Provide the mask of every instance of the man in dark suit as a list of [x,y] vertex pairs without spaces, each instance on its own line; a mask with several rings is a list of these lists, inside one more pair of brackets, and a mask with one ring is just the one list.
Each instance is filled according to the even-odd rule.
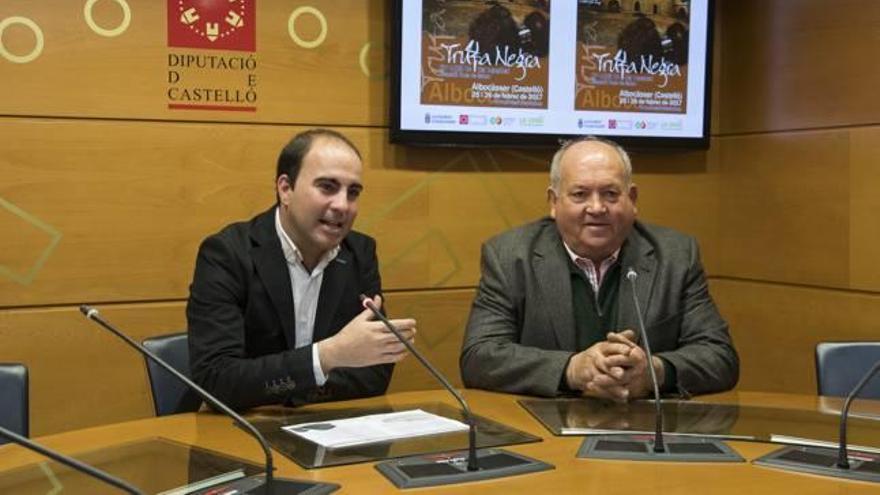
[[[627,152],[611,141],[589,137],[566,143],[553,157],[548,195],[551,216],[504,233],[488,241],[482,248],[481,279],[467,326],[460,362],[465,385],[509,392],[549,396],[569,392],[620,401],[644,397],[652,390],[645,351],[637,345],[637,317],[632,299],[633,289],[640,302],[654,358],[652,364],[663,392],[686,395],[731,389],[738,381],[738,357],[724,322],[710,296],[695,239],[672,230],[636,221],[637,186],[632,183],[632,168]],[[625,275],[632,269],[637,277],[633,286]]]
[[[384,394],[390,380],[393,364],[406,356],[405,347],[364,309],[358,296],[365,294],[381,307],[381,286],[374,239],[350,229],[357,214],[357,200],[363,188],[361,183],[362,163],[359,151],[346,137],[332,130],[316,129],[298,134],[281,152],[276,173],[277,205],[246,222],[234,223],[204,240],[199,249],[187,307],[191,370],[194,381],[237,410],[267,404],[297,405],[305,403]],[[415,333],[415,320],[403,319],[391,321],[411,340]]]

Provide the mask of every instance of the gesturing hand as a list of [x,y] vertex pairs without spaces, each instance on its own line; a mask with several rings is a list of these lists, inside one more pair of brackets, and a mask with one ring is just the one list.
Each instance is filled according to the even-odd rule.
[[[359,367],[398,362],[407,355],[405,345],[379,321],[374,321],[372,311],[366,308],[333,336],[317,343],[322,368],[325,374],[338,367]],[[390,321],[410,343],[414,342],[417,322],[413,319],[394,319]],[[381,308],[382,298],[377,295],[371,300],[377,308]]]

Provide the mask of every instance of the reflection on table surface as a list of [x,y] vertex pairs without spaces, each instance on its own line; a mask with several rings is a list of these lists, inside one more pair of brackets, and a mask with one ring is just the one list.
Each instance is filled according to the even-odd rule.
[[[815,409],[795,409],[770,405],[730,403],[716,403],[698,400],[663,400],[664,431],[674,433],[704,435],[746,440],[771,441],[781,436],[834,442],[838,439],[840,400],[822,397]],[[643,432],[653,432],[655,428],[655,406],[652,400],[643,400],[622,404],[588,398],[563,398],[559,399],[523,399],[518,402],[555,435],[583,435],[608,430]],[[880,447],[880,423],[872,413],[872,401],[867,401],[868,405],[857,408],[849,421],[848,443],[872,447]]]
[[[580,493],[609,495],[644,490],[671,494],[708,493],[723,495],[797,493],[833,493],[837,495],[876,495],[876,484],[836,480],[779,471],[746,463],[704,466],[579,459],[574,456],[584,438],[576,436],[555,436],[517,401],[540,399],[476,390],[462,391],[475,414],[543,441],[511,445],[504,448],[557,466],[555,470],[476,484],[431,488],[431,493],[455,494],[486,493]],[[109,450],[108,458],[119,458],[111,451],[127,444],[152,441],[159,437],[247,462],[256,470],[263,464],[263,453],[256,441],[221,415],[206,411],[99,426],[34,438],[48,447],[85,460],[84,455]],[[770,432],[804,420],[811,422],[800,435],[811,437],[810,429],[835,425],[842,400],[805,395],[751,392],[731,392],[695,398],[689,404],[708,403],[733,405],[737,407],[675,420],[678,427],[690,423],[715,432],[731,421],[730,411],[736,410],[732,431]],[[255,420],[296,421],[327,413],[401,410],[415,405],[439,403],[442,410],[458,412],[456,401],[443,390],[401,392],[367,399],[312,405],[295,409],[275,407],[249,411],[247,417]],[[302,480],[330,482],[343,485],[339,493],[385,493],[394,490],[393,485],[376,471],[374,462],[363,462],[319,469],[306,469],[273,449],[277,476]],[[0,447],[0,493],[22,493],[8,490],[8,476],[26,476],[23,468],[39,474],[39,480],[47,479],[40,467],[45,458],[9,443]],[[138,486],[143,486],[154,493],[173,483],[155,484],[149,467],[134,467],[114,471],[105,464],[101,466]],[[875,420],[853,417],[852,443],[880,446]],[[761,442],[727,441],[731,448],[750,461],[776,450],[780,446]],[[176,454],[159,459],[162,472],[176,473],[182,484],[190,478],[190,458]],[[72,473],[64,478],[65,493],[116,493],[106,489],[95,489],[95,482]],[[880,414],[880,401],[856,401],[851,412],[868,417]],[[604,415],[578,419],[575,424],[608,424],[612,414],[607,410]],[[43,484],[37,493],[46,494],[52,486]],[[578,418],[576,405],[572,417]],[[403,453],[392,448],[391,454]]]
[[[555,435],[596,433],[603,430],[618,430],[636,432],[653,432],[655,428],[655,407],[652,401],[637,401],[623,404],[587,398],[571,398],[567,399],[527,399],[518,401]],[[680,433],[746,437],[752,439],[751,435],[735,429],[740,406],[733,404],[715,404],[685,401],[663,401],[664,431]]]
[[[417,409],[464,422],[463,413],[457,408],[436,402],[361,408],[340,407],[316,412],[293,410],[283,411],[269,417],[253,419],[254,426],[264,435],[273,448],[305,468],[323,467],[423,454],[462,450],[468,448],[468,432],[461,432],[404,439],[338,449],[326,449],[305,439],[282,430],[283,426],[294,424],[326,421],[375,414]],[[477,448],[500,446],[541,441],[540,437],[532,435],[481,416],[475,415],[477,427]]]
[[[240,477],[263,472],[263,466],[223,454],[161,438],[153,438],[75,454],[77,459],[130,483],[146,493],[157,493],[192,484],[196,482],[226,474],[230,477]],[[112,489],[102,482],[86,476],[66,466],[47,460],[0,473],[0,493],[30,494],[65,493],[103,493]]]

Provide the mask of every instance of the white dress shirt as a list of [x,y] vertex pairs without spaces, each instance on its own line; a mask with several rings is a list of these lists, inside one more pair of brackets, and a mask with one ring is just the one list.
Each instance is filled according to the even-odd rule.
[[311,344],[313,363],[313,372],[317,386],[325,385],[327,379],[322,369],[317,345],[313,343],[315,318],[325,268],[339,253],[339,246],[335,247],[324,255],[314,269],[310,272],[304,267],[302,254],[281,226],[279,207],[276,208],[275,221],[276,229],[287,264],[292,288],[295,322],[295,347],[300,348]]

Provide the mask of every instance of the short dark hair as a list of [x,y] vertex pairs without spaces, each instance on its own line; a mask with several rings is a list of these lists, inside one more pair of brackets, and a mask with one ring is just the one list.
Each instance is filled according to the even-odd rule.
[[324,128],[314,128],[300,133],[293,137],[282,150],[277,161],[276,180],[283,174],[287,175],[293,188],[302,165],[302,161],[310,149],[313,143],[316,138],[324,137],[337,140],[344,143],[354,151],[358,158],[362,160],[361,154],[355,145],[346,137],[342,134],[336,131]]

